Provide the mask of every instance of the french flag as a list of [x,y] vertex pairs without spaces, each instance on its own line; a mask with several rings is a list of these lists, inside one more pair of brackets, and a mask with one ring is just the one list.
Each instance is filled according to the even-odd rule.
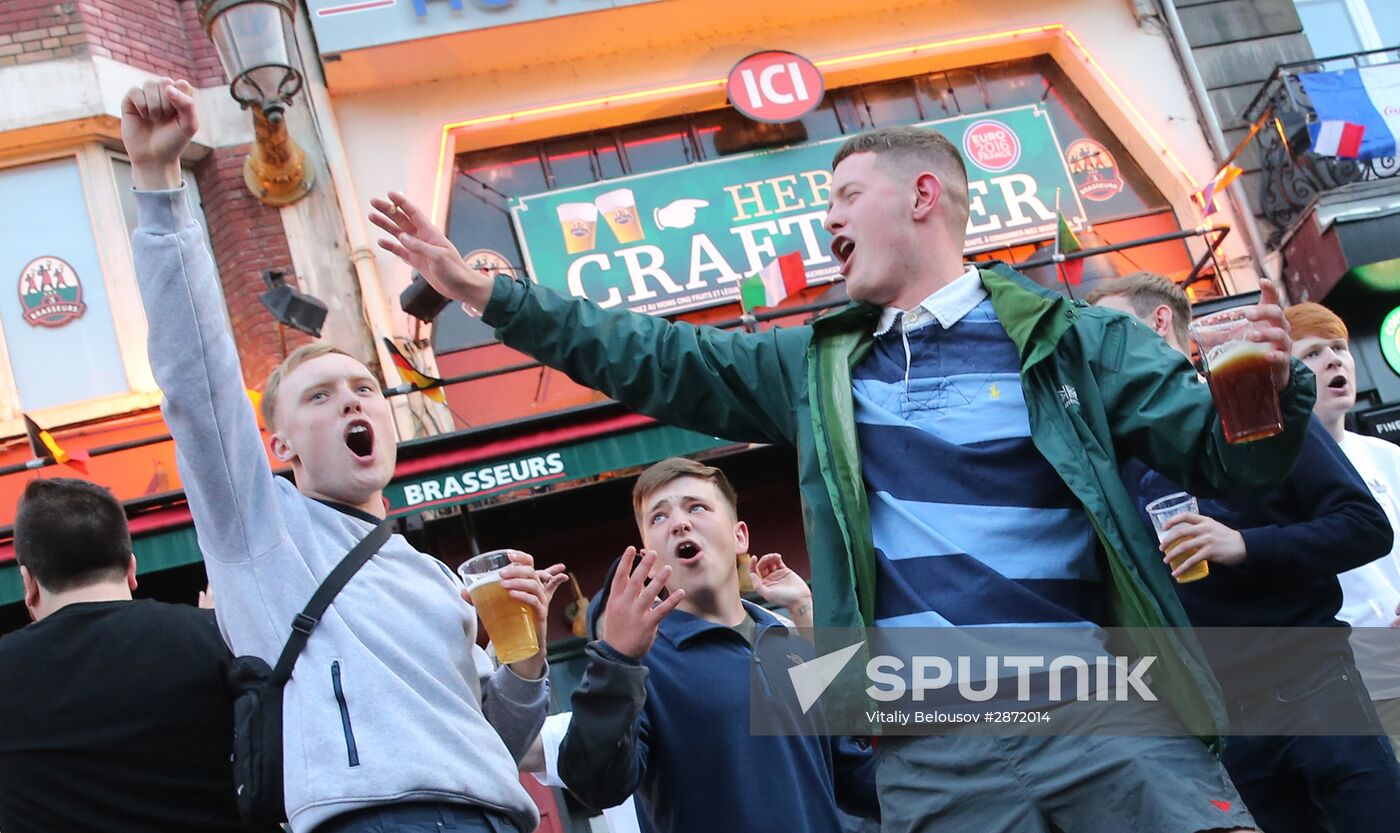
[[1400,63],[1316,73],[1301,73],[1299,77],[1318,118],[1317,122],[1309,126],[1314,154],[1363,160],[1396,156],[1397,138],[1400,134]]
[[1312,149],[1315,154],[1346,159],[1355,159],[1359,157],[1363,138],[1366,132],[1365,126],[1344,121],[1329,120],[1320,122],[1312,143]]

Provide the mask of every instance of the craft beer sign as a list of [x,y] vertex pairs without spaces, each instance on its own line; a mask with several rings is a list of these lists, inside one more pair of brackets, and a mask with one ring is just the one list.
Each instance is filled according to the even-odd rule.
[[[823,228],[831,183],[831,159],[845,137],[777,150],[760,152],[511,199],[511,211],[530,276],[539,283],[604,306],[665,315],[735,301],[739,279],[757,271],[780,254],[799,250],[812,285],[834,281],[840,268],[829,250],[830,236]],[[969,177],[969,213],[966,252],[978,252],[1052,237],[1056,230],[1055,195],[1060,190],[1062,208],[1072,228],[1084,226],[1083,208],[1046,110],[1036,105],[925,123],[964,149]]]
[[824,98],[824,80],[819,70],[807,59],[793,53],[782,51],[765,51],[745,57],[731,71],[727,80],[728,97],[732,105],[747,117],[756,121],[777,123],[796,121],[814,110]]

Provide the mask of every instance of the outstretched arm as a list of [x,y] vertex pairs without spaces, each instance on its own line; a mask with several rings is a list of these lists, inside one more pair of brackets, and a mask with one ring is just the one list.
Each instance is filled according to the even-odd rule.
[[386,199],[375,199],[371,220],[390,235],[379,244],[418,270],[439,292],[477,309],[505,345],[522,351],[584,385],[599,390],[640,413],[685,428],[738,441],[790,444],[795,440],[800,388],[806,385],[805,361],[807,330],[792,326],[754,334],[670,322],[660,317],[603,308],[591,302],[568,297],[524,281],[512,281],[504,276],[485,276],[468,267],[452,243],[404,196],[395,192]]
[[129,90],[122,104],[122,135],[131,163],[141,223],[133,235],[133,255],[149,326],[148,350],[154,376],[165,396],[163,411],[175,441],[182,477],[206,557],[225,562],[250,561],[280,543],[284,536],[278,515],[275,486],[239,366],[215,265],[189,208],[181,174],[180,157],[199,127],[190,84],[163,78]]

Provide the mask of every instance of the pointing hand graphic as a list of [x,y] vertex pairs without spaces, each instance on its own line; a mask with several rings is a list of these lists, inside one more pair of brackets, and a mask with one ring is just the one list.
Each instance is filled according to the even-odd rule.
[[664,207],[653,210],[653,218],[658,229],[674,228],[679,229],[688,228],[695,224],[697,209],[709,206],[709,202],[701,199],[683,198],[674,201]]

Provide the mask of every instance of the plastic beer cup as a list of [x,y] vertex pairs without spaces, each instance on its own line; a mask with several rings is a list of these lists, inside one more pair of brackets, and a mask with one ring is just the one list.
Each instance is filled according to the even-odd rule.
[[501,549],[475,556],[462,564],[457,570],[465,582],[473,605],[494,646],[499,662],[511,663],[534,657],[540,650],[533,614],[528,606],[512,597],[501,584],[501,569],[511,564],[508,556],[513,550]]
[[1245,317],[1243,309],[1231,309],[1204,317],[1193,322],[1190,328],[1205,365],[1210,389],[1227,441],[1233,444],[1250,442],[1280,434],[1283,428],[1278,396],[1273,380],[1272,366],[1267,357],[1271,346],[1249,339],[1255,329],[1254,323]]
[[[1149,503],[1146,508],[1160,542],[1167,520],[1180,514],[1193,513],[1199,514],[1198,502],[1194,496],[1184,492],[1177,492]],[[1175,579],[1179,583],[1188,583],[1207,577],[1209,573],[1208,561],[1202,560]],[[1169,553],[1171,569],[1175,570],[1183,561],[1195,553],[1195,549],[1177,554]]]

